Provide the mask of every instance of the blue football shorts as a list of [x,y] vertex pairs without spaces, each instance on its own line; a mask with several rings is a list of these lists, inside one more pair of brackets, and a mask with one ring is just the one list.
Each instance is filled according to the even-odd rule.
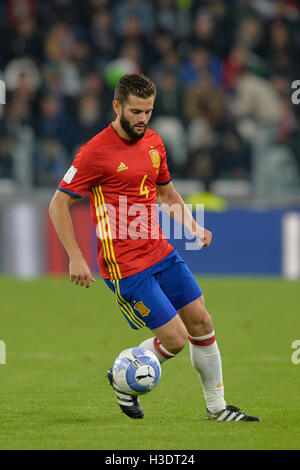
[[188,304],[202,295],[201,289],[186,264],[175,248],[169,255],[159,262],[148,268],[140,272],[126,278],[119,280],[113,280],[103,279],[108,286],[116,294],[116,301],[122,313],[130,325],[134,329],[139,329],[145,326],[152,330],[161,326],[168,322],[177,314],[177,310]]

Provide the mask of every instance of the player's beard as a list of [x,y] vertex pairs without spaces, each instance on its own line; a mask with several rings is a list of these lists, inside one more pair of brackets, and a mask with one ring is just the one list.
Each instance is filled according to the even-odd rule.
[[144,131],[143,131],[139,133],[135,132],[134,127],[137,125],[131,126],[129,120],[126,119],[123,112],[122,111],[120,119],[120,123],[123,129],[126,133],[130,139],[135,140],[140,140],[144,136],[147,129],[147,124],[144,125]]

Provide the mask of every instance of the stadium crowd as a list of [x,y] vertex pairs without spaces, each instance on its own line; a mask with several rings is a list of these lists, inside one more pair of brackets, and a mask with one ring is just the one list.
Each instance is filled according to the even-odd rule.
[[6,84],[6,105],[1,105],[0,128],[0,178],[17,178],[16,166],[26,148],[31,160],[33,185],[55,187],[80,146],[108,125],[114,118],[111,107],[114,86],[120,75],[127,72],[141,72],[153,79],[157,87],[157,97],[151,125],[163,138],[167,148],[170,170],[176,178],[198,178],[207,185],[218,178],[251,181],[253,145],[258,131],[265,129],[273,148],[269,158],[271,167],[289,169],[293,175],[300,174],[300,106],[293,105],[291,98],[293,81],[300,78],[300,6],[296,0],[155,0],[8,0],[0,4],[0,77]]

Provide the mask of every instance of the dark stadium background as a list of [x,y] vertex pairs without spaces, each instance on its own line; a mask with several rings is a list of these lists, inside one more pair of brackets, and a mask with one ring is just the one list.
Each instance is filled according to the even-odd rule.
[[[297,0],[44,0],[1,0],[0,5],[0,107],[0,369],[1,449],[59,449],[140,450],[191,449],[196,463],[204,461],[200,450],[231,449],[299,449],[299,417],[300,189],[300,6]],[[209,249],[187,250],[189,238],[177,239],[171,229],[170,238],[197,277],[214,322],[223,365],[226,400],[263,419],[250,427],[241,423],[213,423],[205,420],[205,406],[198,377],[190,365],[188,347],[163,369],[161,381],[154,391],[141,398],[146,418],[133,423],[121,414],[104,375],[119,352],[149,337],[149,330],[132,331],[126,324],[112,294],[100,278],[87,290],[74,285],[68,281],[68,259],[47,215],[50,199],[80,146],[114,120],[111,104],[115,82],[126,72],[143,72],[157,84],[157,97],[151,125],[163,138],[175,187],[192,210],[204,203],[204,225],[213,232],[213,241]],[[90,266],[96,274],[96,233],[91,223],[87,196],[71,208],[77,239]]]

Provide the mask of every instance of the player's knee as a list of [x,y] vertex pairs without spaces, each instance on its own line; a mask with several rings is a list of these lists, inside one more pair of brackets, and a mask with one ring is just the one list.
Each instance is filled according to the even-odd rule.
[[200,313],[198,321],[200,328],[210,330],[213,326],[213,324],[211,316],[206,309],[205,307],[201,313]]
[[172,354],[177,354],[185,347],[187,339],[187,332],[184,328],[182,330],[174,332],[168,332],[168,334],[166,334],[162,335],[159,339],[161,343],[166,349],[166,350]]
[[184,347],[185,347],[186,341],[184,343],[174,342],[174,344],[169,346],[168,350],[171,354],[175,354],[176,355],[181,352]]
[[167,342],[168,346],[166,346],[167,350],[171,353],[173,354],[177,354],[185,347],[187,339],[187,331],[183,331],[178,334],[174,335],[167,339]]
[[189,332],[192,336],[199,336],[210,333],[213,329],[213,324],[211,316],[206,309],[204,305],[205,304],[201,305],[197,313],[197,315],[195,315],[191,318],[188,326]]
[[173,354],[176,354],[183,350],[186,344],[187,339],[187,335],[185,335],[181,337],[176,339],[175,343],[174,341],[173,352],[174,350]]
[[186,327],[178,315],[176,315],[172,320],[156,330],[154,332],[163,346],[165,347],[167,351],[173,354],[177,354],[185,347],[188,333]]

